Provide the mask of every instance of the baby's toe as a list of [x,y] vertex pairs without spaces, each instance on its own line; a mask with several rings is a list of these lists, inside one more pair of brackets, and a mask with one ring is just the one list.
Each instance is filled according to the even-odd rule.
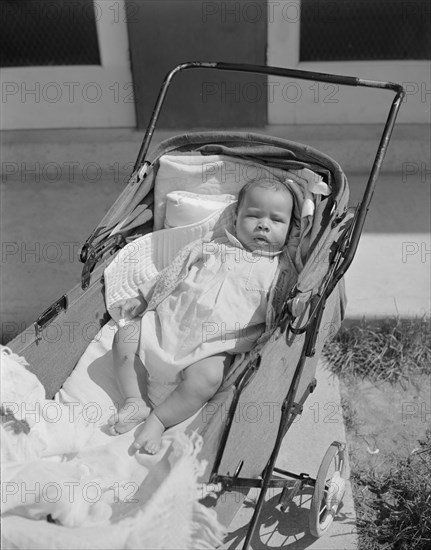
[[144,447],[147,453],[152,454],[152,455],[157,453],[160,449],[160,444],[157,442],[153,440],[149,440],[151,441],[147,441]]
[[108,425],[108,432],[109,434],[114,436],[119,435],[119,433],[116,429],[114,425]]
[[118,420],[118,413],[115,414],[108,418],[107,422],[108,426],[113,427],[116,423]]
[[137,434],[135,431],[135,440],[133,446],[137,449],[144,449],[145,447],[148,443],[148,436],[145,432],[145,422],[144,424],[138,427]]

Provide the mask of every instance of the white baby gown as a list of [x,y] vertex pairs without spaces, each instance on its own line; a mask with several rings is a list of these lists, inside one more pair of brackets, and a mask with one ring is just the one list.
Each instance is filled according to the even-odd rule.
[[163,400],[181,380],[181,372],[187,367],[204,358],[222,353],[238,354],[249,351],[264,330],[269,293],[278,265],[278,253],[262,251],[250,252],[232,235],[226,231],[226,235],[209,242],[203,242],[203,255],[190,269],[185,279],[155,309],[144,313],[141,322],[139,356],[148,373],[148,393],[151,401],[155,406]]

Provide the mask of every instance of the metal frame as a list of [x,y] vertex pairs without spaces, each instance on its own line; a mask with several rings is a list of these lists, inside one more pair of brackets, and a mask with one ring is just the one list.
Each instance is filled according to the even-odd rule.
[[[184,70],[191,69],[205,69],[243,72],[272,75],[303,80],[309,80],[348,86],[373,88],[393,91],[397,94],[392,103],[384,128],[372,167],[362,201],[359,206],[348,251],[329,285],[329,295],[348,268],[354,257],[370,203],[373,195],[376,183],[386,152],[398,112],[405,94],[403,87],[397,83],[363,79],[355,77],[260,65],[194,61],[180,64],[173,68],[166,76],[161,87],[135,163],[131,179],[139,177],[153,135],[169,87],[175,75]],[[108,252],[117,250],[125,243],[111,242],[104,243],[95,250],[89,238],[83,247],[80,258],[85,265],[82,276],[82,288],[86,289],[89,285],[90,273],[99,260]]]
[[134,168],[134,172],[139,169],[145,158],[169,87],[175,75],[184,70],[191,69],[204,69],[242,72],[271,75],[304,80],[316,81],[354,87],[362,87],[389,90],[396,94],[389,111],[362,200],[359,206],[350,241],[349,249],[334,275],[332,282],[328,285],[328,295],[330,294],[349,267],[356,252],[359,240],[376,184],[392,133],[398,113],[406,92],[400,84],[390,82],[371,80],[348,76],[260,65],[232,63],[195,61],[180,64],[173,68],[166,76],[161,86]]
[[[295,402],[296,394],[305,363],[307,357],[313,356],[318,330],[324,307],[320,306],[319,311],[314,320],[307,328],[303,348],[288,392],[282,404],[280,422],[273,450],[263,473],[262,479],[239,478],[242,465],[241,461],[232,476],[221,476],[217,473],[224,451],[241,392],[256,372],[260,364],[260,357],[241,375],[235,384],[234,395],[229,412],[228,418],[224,429],[210,478],[210,483],[221,484],[222,490],[229,490],[233,487],[257,487],[261,489],[252,518],[249,525],[243,546],[243,550],[247,550],[256,528],[264,502],[268,487],[279,487],[283,488],[280,498],[280,502],[284,507],[305,484],[315,486],[316,480],[307,474],[302,473],[298,475],[274,467],[276,462],[284,436],[297,416],[302,413],[303,404],[316,386],[316,379],[310,383],[299,401]],[[289,492],[286,480],[273,477],[273,471],[286,477],[298,480]]]
[[[354,258],[373,194],[394,126],[405,92],[401,85],[395,83],[363,79],[355,77],[256,65],[198,61],[180,64],[168,73],[162,85],[134,167],[135,172],[139,170],[146,156],[166,94],[174,76],[182,70],[193,69],[209,69],[273,75],[298,79],[317,81],[348,86],[373,88],[393,91],[396,94],[389,111],[362,200],[356,210],[354,218],[342,237],[341,241],[321,290],[311,301],[308,320],[302,327],[294,327],[292,317],[285,329],[295,334],[305,333],[304,345],[288,392],[282,404],[282,412],[275,445],[261,479],[250,479],[238,477],[242,467],[241,461],[232,476],[222,476],[217,473],[221,462],[232,423],[241,392],[250,381],[260,365],[260,358],[250,365],[235,383],[233,398],[210,478],[210,483],[218,483],[226,490],[236,487],[257,487],[261,490],[243,546],[244,550],[248,548],[259,518],[268,487],[283,487],[280,500],[283,506],[306,484],[314,486],[317,481],[306,474],[297,475],[274,467],[284,436],[297,415],[301,413],[304,402],[315,386],[315,380],[310,384],[299,402],[295,402],[296,394],[306,358],[314,355],[318,331],[327,299],[347,270]],[[274,472],[297,480],[292,489],[288,490],[287,481],[273,476]]]

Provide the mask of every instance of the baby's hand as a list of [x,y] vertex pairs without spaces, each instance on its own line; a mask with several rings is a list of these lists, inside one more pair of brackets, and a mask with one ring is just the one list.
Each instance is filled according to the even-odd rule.
[[118,301],[116,307],[119,309],[120,319],[121,320],[125,319],[126,320],[132,319],[138,316],[144,312],[147,306],[146,300],[141,296],[131,298]]

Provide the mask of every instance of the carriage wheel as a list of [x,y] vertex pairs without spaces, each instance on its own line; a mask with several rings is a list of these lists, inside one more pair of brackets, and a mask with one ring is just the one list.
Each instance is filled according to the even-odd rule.
[[344,479],[346,467],[345,456],[345,445],[338,442],[334,441],[329,447],[321,463],[317,476],[313,495],[311,503],[309,519],[309,527],[311,534],[315,537],[321,537],[329,528],[336,514],[344,494],[345,488],[345,479]]

